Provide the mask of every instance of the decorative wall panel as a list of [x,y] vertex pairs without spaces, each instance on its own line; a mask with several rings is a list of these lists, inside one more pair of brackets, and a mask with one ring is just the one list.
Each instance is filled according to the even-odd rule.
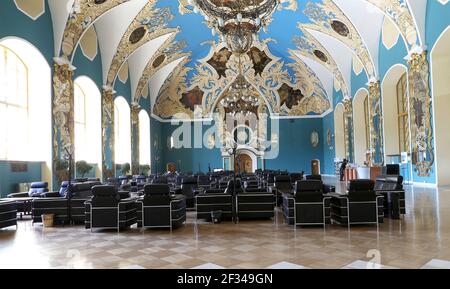
[[[74,150],[74,92],[73,71],[73,67],[67,64],[62,64],[54,63],[53,68],[53,86],[54,94],[52,104],[53,132],[53,177],[56,178],[58,184],[65,180],[69,179],[68,169],[69,163],[69,154],[73,154]],[[73,172],[74,165],[72,161],[72,170]]]
[[433,135],[433,131],[431,123],[431,103],[429,83],[429,65],[427,59],[427,52],[420,53],[422,54],[415,53],[411,54],[411,58],[408,62],[409,66],[410,111],[412,150],[412,158],[414,167],[417,172],[418,176],[425,177],[430,176],[434,161]]
[[102,173],[103,181],[110,177],[115,177],[115,144],[114,111],[114,92],[110,89],[103,89],[102,94]]

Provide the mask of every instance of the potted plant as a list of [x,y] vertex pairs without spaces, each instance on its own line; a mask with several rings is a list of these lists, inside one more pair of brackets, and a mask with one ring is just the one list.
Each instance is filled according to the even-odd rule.
[[123,163],[120,170],[123,176],[124,176],[128,175],[129,171],[130,173],[131,167],[129,163],[125,163],[124,165]]
[[150,170],[150,165],[146,164],[147,165],[140,165],[140,174],[143,175],[148,175],[148,174]]
[[61,159],[56,159],[55,161],[54,159],[54,164],[57,178],[59,182],[69,179],[69,173],[68,169],[69,167],[69,163],[67,160]]
[[81,160],[76,162],[76,170],[78,175],[82,178],[84,178],[85,175],[90,172],[93,167],[90,165],[85,161]]

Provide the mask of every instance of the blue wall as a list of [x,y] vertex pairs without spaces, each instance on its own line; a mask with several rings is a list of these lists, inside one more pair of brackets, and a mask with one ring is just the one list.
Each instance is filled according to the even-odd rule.
[[27,162],[28,169],[27,172],[11,172],[11,163],[13,162],[7,161],[0,161],[0,197],[6,197],[6,195],[17,191],[18,183],[27,183],[37,181],[41,181],[41,162]]
[[[211,169],[223,167],[221,153],[220,149],[216,147],[212,149],[207,148],[203,146],[203,139],[202,142],[202,148],[194,148],[194,122],[189,124],[191,128],[191,147],[178,149],[170,148],[170,138],[175,130],[181,126],[177,125],[173,125],[170,123],[163,123],[161,130],[161,144],[164,151],[160,168],[165,170],[167,163],[172,162],[176,164],[179,171],[190,171],[195,172],[199,171],[208,172],[208,165],[210,165]],[[201,135],[213,126],[213,124],[203,123],[201,130],[202,131]],[[200,123],[196,124],[200,126]]]
[[271,160],[266,160],[265,165],[266,169],[276,169],[287,170],[293,172],[305,171],[308,175],[311,171],[311,160],[318,159],[321,161],[322,170],[324,169],[323,146],[323,142],[319,140],[319,145],[315,149],[311,144],[311,133],[315,131],[321,135],[323,128],[322,119],[317,119],[312,118],[308,119],[296,119],[288,120],[284,119],[280,121],[279,127],[280,131],[279,136],[279,150],[280,150],[278,158]]

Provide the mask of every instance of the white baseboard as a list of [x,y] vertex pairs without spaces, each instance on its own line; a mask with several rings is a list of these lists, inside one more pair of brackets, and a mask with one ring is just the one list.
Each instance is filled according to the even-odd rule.
[[413,186],[422,187],[436,188],[437,186],[436,184],[432,183],[415,182],[414,182],[412,184]]

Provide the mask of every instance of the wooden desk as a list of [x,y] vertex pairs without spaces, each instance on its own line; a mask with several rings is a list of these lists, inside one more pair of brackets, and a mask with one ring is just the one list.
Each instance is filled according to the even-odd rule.
[[344,181],[348,181],[357,179],[357,169],[355,168],[346,168],[345,171],[344,177]]

